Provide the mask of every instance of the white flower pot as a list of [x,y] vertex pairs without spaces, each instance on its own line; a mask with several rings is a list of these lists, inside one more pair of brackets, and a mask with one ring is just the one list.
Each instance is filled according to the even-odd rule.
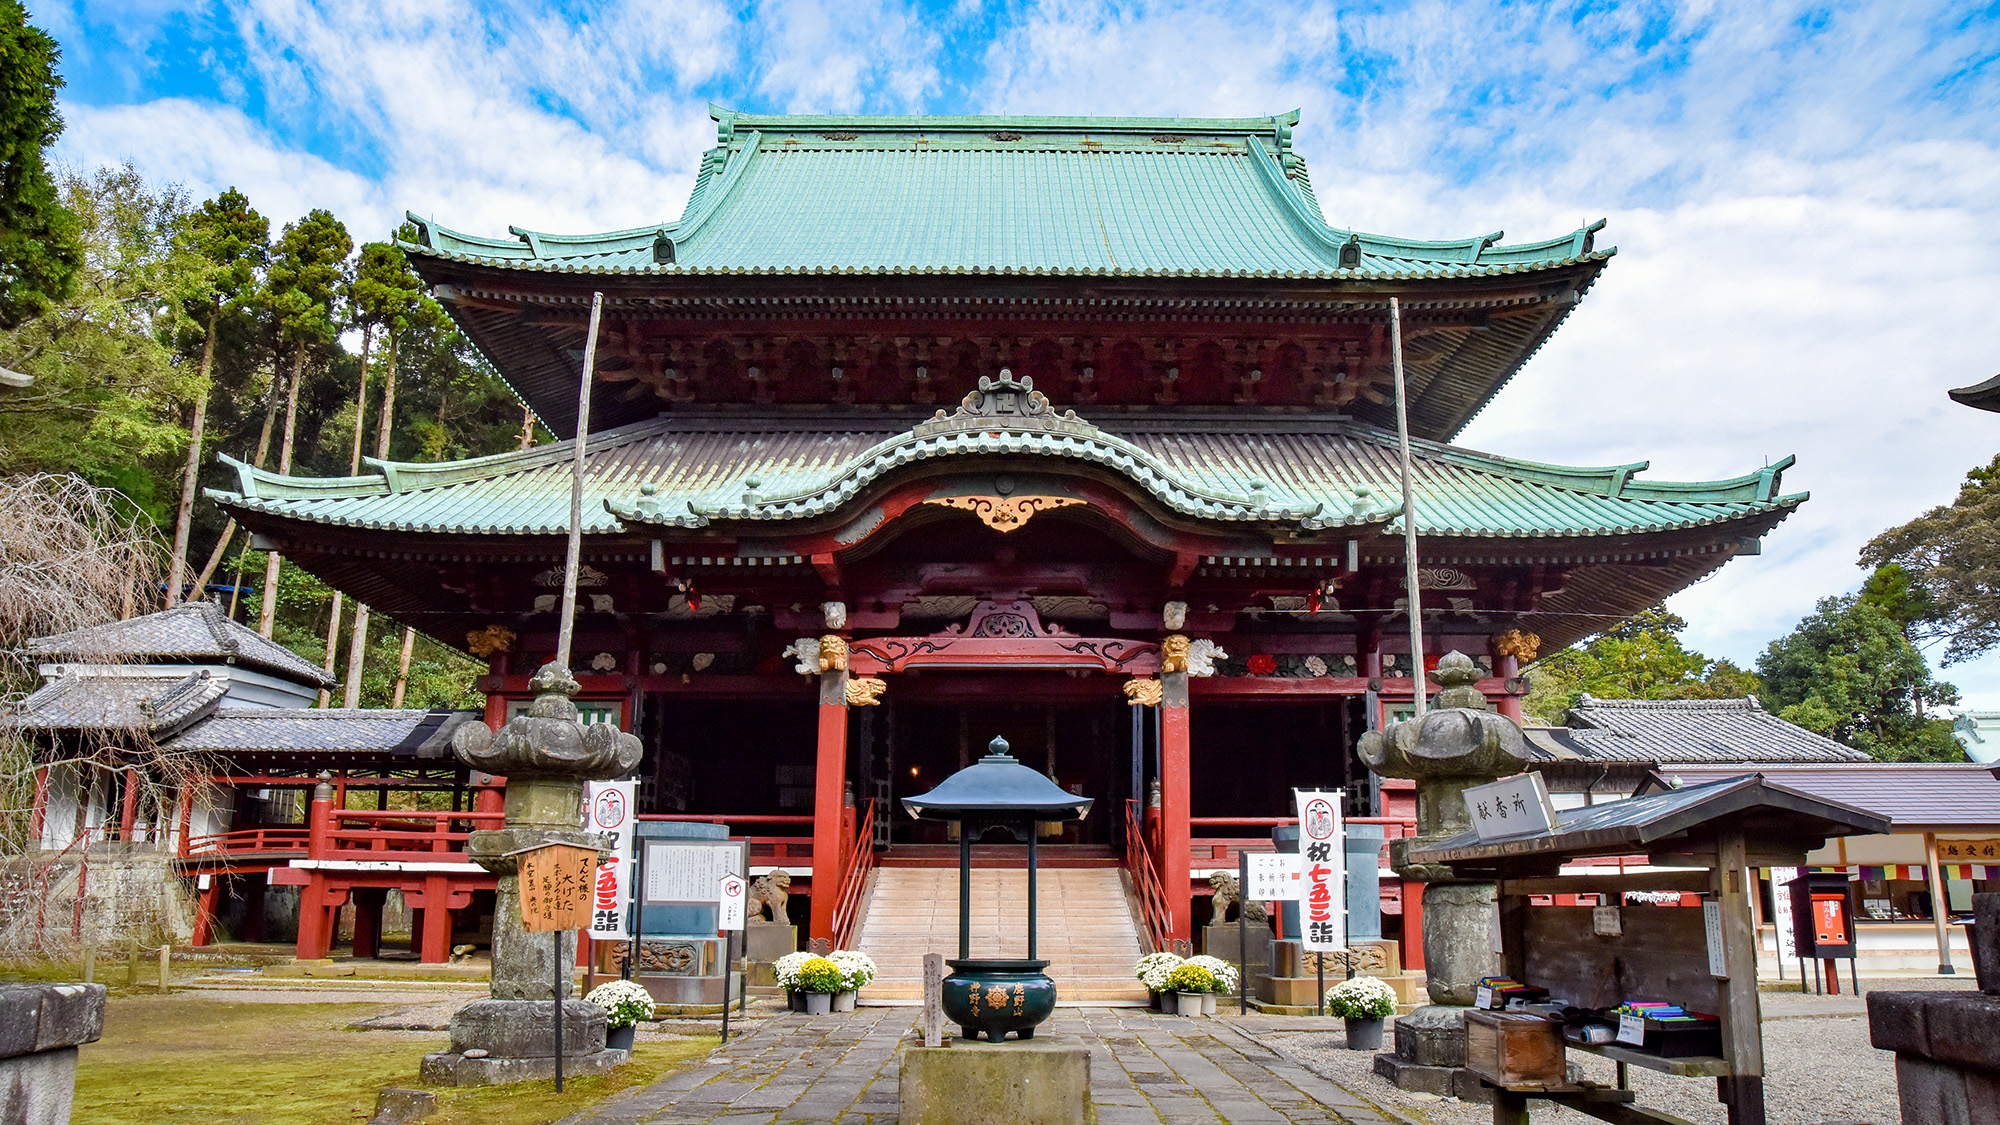
[[825,1015],[830,1013],[833,998],[832,994],[817,992],[803,992],[806,1015]]
[[835,1012],[850,1012],[855,1011],[858,993],[856,990],[845,990],[832,995],[832,1001],[831,1010]]
[[1217,1011],[1217,999],[1215,993],[1202,993],[1202,1015],[1213,1016]]
[[1203,993],[1181,992],[1176,994],[1178,1014],[1185,1016],[1198,1016],[1203,1014]]

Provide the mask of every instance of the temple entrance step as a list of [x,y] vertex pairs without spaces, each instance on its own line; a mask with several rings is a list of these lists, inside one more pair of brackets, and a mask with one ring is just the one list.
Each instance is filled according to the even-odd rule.
[[[1037,866],[1041,869],[1098,868],[1119,868],[1123,866],[1123,857],[1110,846],[1075,844],[1043,844],[1037,846]],[[896,844],[883,851],[877,858],[878,867],[921,868],[957,868],[960,860],[959,847],[955,844]],[[976,869],[1018,869],[1026,871],[1026,845],[982,844],[974,849],[973,864]]]
[[[1048,973],[1056,981],[1061,1001],[1145,1003],[1148,997],[1131,972],[1143,949],[1121,870],[1114,868],[1072,865],[1038,872],[1038,957],[1050,962]],[[951,866],[879,866],[874,874],[871,894],[855,945],[874,959],[881,975],[863,993],[872,1000],[920,1000],[923,954],[933,951],[957,957],[959,886],[955,861]],[[971,953],[975,957],[1026,957],[1026,872],[1024,868],[978,868],[973,872]]]

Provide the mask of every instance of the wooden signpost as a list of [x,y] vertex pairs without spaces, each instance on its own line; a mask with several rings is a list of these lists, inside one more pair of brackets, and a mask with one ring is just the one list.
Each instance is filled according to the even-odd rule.
[[517,890],[524,928],[529,932],[547,931],[552,933],[555,971],[552,996],[556,1092],[563,1091],[563,1010],[569,967],[565,962],[560,939],[564,930],[584,930],[590,926],[592,893],[598,858],[596,849],[561,843],[549,843],[517,851]]

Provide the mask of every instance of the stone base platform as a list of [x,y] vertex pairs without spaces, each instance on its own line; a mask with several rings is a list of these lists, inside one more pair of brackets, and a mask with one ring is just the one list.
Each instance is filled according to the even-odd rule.
[[1405,1061],[1392,1054],[1375,1055],[1373,1072],[1405,1091],[1433,1094],[1442,1097],[1455,1096],[1465,1101],[1487,1103],[1491,1101],[1491,1090],[1483,1085],[1478,1076],[1463,1068],[1422,1065]]
[[[550,1079],[555,1075],[555,1057],[502,1058],[498,1057],[470,1058],[455,1052],[442,1052],[424,1056],[420,1069],[420,1080],[429,1085],[460,1086],[496,1085]],[[631,1052],[615,1049],[603,1049],[590,1054],[564,1056],[563,1069],[565,1078],[606,1073],[629,1060]]]
[[1067,1125],[1088,1120],[1090,1081],[1090,1051],[1072,1035],[1052,1039],[957,1045],[933,1048],[910,1046],[903,1052],[899,1066],[898,1119],[901,1125]]

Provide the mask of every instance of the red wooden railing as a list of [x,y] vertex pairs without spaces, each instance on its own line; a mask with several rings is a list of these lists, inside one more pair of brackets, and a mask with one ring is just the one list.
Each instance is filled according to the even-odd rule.
[[1152,950],[1166,950],[1171,939],[1172,920],[1156,865],[1146,846],[1144,831],[1140,818],[1139,802],[1127,799],[1126,804],[1126,866],[1133,880]]
[[178,855],[184,859],[224,858],[264,854],[283,854],[316,859],[415,858],[467,863],[466,848],[470,833],[481,828],[500,828],[505,814],[462,811],[337,810],[315,801],[306,825],[266,825],[184,839]]
[[835,948],[850,948],[860,920],[860,907],[869,874],[876,864],[873,843],[873,823],[876,811],[876,802],[868,801],[862,815],[839,887],[833,913],[832,936]]

